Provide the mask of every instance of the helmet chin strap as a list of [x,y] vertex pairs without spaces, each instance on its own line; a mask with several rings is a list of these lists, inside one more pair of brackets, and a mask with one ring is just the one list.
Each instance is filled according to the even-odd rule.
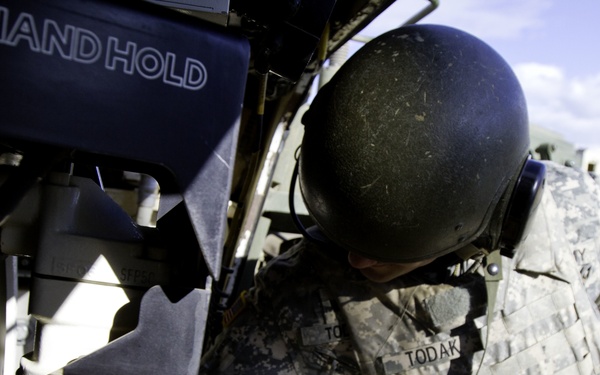
[[481,370],[488,346],[494,310],[497,298],[497,293],[499,284],[503,277],[502,272],[502,258],[500,249],[489,251],[485,249],[479,248],[472,244],[470,244],[456,251],[457,256],[465,260],[471,259],[477,255],[483,255],[483,269],[486,288],[487,300],[487,311],[486,334],[484,350],[477,373]]
[[502,256],[499,249],[491,251],[480,248],[472,244],[470,244],[456,251],[456,255],[465,260],[473,258],[477,256],[483,256],[483,272],[485,280],[485,288],[487,295],[487,318],[485,338],[485,344],[477,372],[478,374],[481,369],[487,350],[489,341],[492,322],[494,315],[494,309],[498,295],[498,287],[502,278]]
[[502,257],[499,248],[490,252],[485,256],[484,263],[484,274],[487,298],[487,313],[486,334],[484,351],[480,363],[477,373],[478,374],[482,367],[486,352],[487,352],[494,310],[497,298],[497,295],[499,284],[503,277],[502,272]]

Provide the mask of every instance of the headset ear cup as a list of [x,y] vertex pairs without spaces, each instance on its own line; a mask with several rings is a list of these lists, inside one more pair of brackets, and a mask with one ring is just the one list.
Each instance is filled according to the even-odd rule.
[[507,210],[501,232],[500,241],[501,254],[512,258],[515,250],[518,246],[527,236],[532,219],[540,203],[545,183],[546,167],[543,163],[529,158],[526,162],[520,174],[508,205]]

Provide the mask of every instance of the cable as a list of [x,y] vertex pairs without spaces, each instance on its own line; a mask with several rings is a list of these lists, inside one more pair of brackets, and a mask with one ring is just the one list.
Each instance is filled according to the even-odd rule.
[[308,239],[315,240],[307,231],[297,214],[295,208],[294,202],[295,194],[295,187],[297,179],[299,168],[299,158],[297,154],[300,147],[296,150],[296,160],[294,169],[292,173],[288,198],[289,209],[291,217],[296,227],[303,236]]

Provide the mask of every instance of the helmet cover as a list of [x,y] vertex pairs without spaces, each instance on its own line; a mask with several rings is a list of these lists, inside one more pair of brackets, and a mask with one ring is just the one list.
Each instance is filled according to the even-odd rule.
[[299,162],[299,184],[307,209],[319,227],[329,239],[346,249],[376,260],[401,263],[414,262],[447,254],[472,242],[485,230],[502,195],[510,189],[528,154],[529,134],[525,98],[516,76],[502,57],[480,39],[457,29],[436,25],[411,25],[390,31],[369,42],[353,55],[318,93],[303,119],[305,131]]

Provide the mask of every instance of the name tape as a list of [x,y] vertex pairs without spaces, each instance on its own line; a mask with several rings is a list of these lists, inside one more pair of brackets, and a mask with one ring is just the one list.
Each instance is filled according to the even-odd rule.
[[305,327],[300,329],[302,344],[306,346],[316,345],[339,341],[349,337],[349,335],[345,324],[319,324],[311,326]]
[[443,363],[460,357],[461,353],[460,348],[460,341],[459,337],[452,337],[447,340],[436,342],[428,345],[403,351],[404,352],[386,355],[379,357],[377,361],[382,370],[381,373],[388,374],[396,374],[408,370],[430,365]]

